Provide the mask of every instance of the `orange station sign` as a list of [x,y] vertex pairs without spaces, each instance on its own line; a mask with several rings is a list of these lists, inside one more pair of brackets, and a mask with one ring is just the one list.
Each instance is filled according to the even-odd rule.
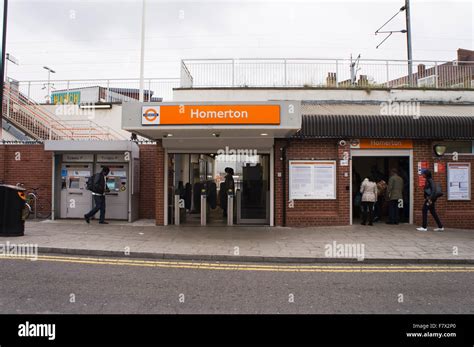
[[271,125],[280,125],[280,105],[251,105],[164,105],[142,106],[142,125],[234,125],[256,125],[260,124]]
[[350,141],[351,148],[354,149],[413,149],[413,141],[410,139],[355,139]]

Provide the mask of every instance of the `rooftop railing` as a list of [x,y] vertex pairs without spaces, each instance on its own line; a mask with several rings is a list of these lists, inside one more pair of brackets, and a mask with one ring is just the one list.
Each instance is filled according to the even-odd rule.
[[[60,96],[68,95],[73,99],[74,93],[81,92],[79,101],[87,103],[110,102],[137,101],[139,96],[139,79],[84,79],[82,80],[42,80],[19,81],[18,86],[19,92],[29,99],[41,104],[54,103],[52,99],[55,95]],[[145,79],[144,90],[144,101],[161,99],[168,101],[172,100],[172,96],[173,88],[179,87],[180,82],[179,78],[150,78]]]
[[217,87],[244,88],[249,87],[276,88],[299,88],[303,87],[314,88],[437,88],[461,88],[474,89],[474,61],[425,61],[413,60],[412,79],[408,75],[408,61],[402,60],[385,60],[363,59],[354,61],[346,59],[302,59],[189,59],[181,61],[181,88],[204,88]]

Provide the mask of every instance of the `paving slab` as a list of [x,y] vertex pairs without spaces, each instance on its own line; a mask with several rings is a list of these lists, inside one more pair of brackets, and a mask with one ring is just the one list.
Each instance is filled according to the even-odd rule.
[[444,232],[417,232],[415,226],[407,224],[393,225],[377,224],[369,229],[360,225],[328,227],[312,227],[304,228],[236,226],[232,227],[168,226],[156,226],[153,220],[141,220],[131,223],[113,221],[108,225],[99,225],[95,220],[88,224],[81,220],[27,221],[25,228],[25,235],[21,237],[0,237],[0,244],[37,244],[40,253],[55,253],[150,258],[204,260],[291,262],[395,262],[415,263],[419,262],[474,263],[474,230],[448,229]]

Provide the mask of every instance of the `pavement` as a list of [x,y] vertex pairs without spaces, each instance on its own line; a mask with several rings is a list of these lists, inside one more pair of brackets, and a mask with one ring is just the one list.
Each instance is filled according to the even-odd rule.
[[140,220],[133,223],[113,221],[108,225],[99,225],[96,220],[87,225],[83,220],[27,221],[25,228],[25,237],[0,237],[0,244],[36,244],[40,254],[49,253],[158,259],[269,262],[298,263],[325,262],[330,263],[338,262],[411,263],[474,263],[474,230],[448,229],[444,232],[417,232],[416,226],[407,224],[394,225],[378,224],[372,227],[357,225],[349,226],[297,228],[252,226],[217,227],[183,226],[155,226],[153,220]]

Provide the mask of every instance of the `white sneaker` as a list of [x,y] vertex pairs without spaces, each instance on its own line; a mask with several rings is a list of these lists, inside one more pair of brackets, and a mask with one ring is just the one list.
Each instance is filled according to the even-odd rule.
[[444,227],[440,228],[435,228],[434,231],[436,231],[440,232],[444,231]]
[[420,227],[416,229],[419,231],[428,231],[428,229],[426,228]]

